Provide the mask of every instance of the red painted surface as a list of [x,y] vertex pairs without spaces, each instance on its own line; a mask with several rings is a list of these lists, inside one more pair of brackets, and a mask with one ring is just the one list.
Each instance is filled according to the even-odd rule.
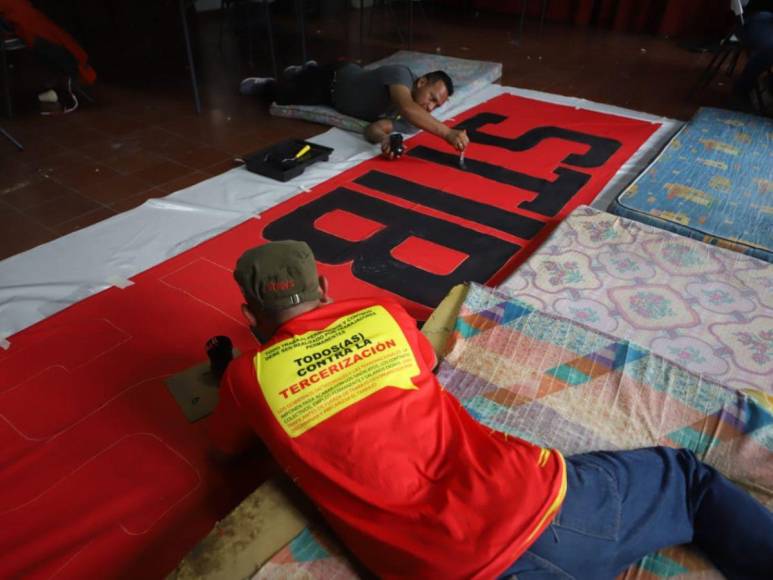
[[[520,201],[532,199],[533,194],[454,169],[407,157],[397,162],[372,159],[289,201],[133,278],[132,287],[108,290],[87,299],[11,337],[12,349],[0,352],[0,577],[51,578],[126,577],[160,578],[170,571],[207,531],[264,478],[258,461],[227,469],[211,459],[204,421],[189,425],[164,385],[163,379],[204,360],[204,343],[212,335],[228,334],[242,351],[254,340],[240,319],[240,296],[230,274],[237,257],[247,248],[261,243],[263,229],[275,219],[340,186],[517,242],[525,242],[459,216],[417,206],[350,183],[373,168],[517,213]],[[495,111],[510,116],[506,122],[485,130],[505,136],[516,136],[535,126],[549,124],[616,138],[624,144],[604,166],[587,170],[592,179],[554,219],[531,214],[549,224],[496,275],[502,279],[575,205],[590,201],[657,127],[648,123],[507,96],[492,100],[457,118],[457,122],[479,111]],[[517,153],[478,144],[471,145],[468,156],[548,179],[568,153],[583,153],[587,147],[552,139],[528,151]],[[395,257],[443,274],[465,257],[417,238],[396,247]],[[352,276],[349,265],[321,265],[320,270],[330,278],[334,298],[371,294],[380,290]],[[318,225],[329,233],[341,232],[346,241],[365,239],[380,229],[377,224],[353,217],[349,228],[344,211],[322,218]],[[450,151],[445,144],[426,134],[407,142]],[[427,314],[429,308],[408,302],[415,315]]]

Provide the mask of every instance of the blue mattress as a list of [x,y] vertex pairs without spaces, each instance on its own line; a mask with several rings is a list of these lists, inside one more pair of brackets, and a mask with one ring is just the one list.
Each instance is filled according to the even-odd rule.
[[773,119],[712,108],[702,108],[640,177],[620,195],[610,208],[611,212],[712,244],[725,247],[773,262]]

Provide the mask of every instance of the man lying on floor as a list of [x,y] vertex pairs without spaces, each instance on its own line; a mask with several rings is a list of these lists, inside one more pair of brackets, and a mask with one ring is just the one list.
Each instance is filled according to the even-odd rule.
[[397,119],[403,119],[412,125],[442,138],[457,150],[464,151],[469,141],[465,131],[457,131],[436,120],[431,114],[434,109],[443,105],[454,90],[452,79],[444,71],[434,71],[417,78],[408,67],[400,65],[386,65],[371,69],[365,69],[356,64],[347,62],[330,65],[319,65],[311,60],[304,65],[287,67],[280,79],[249,77],[240,83],[240,93],[272,100],[281,105],[327,105],[344,114],[370,122],[363,135],[372,143],[380,143],[384,156],[394,158],[400,154],[393,150],[389,137],[397,128]]
[[244,296],[243,314],[261,345],[231,362],[221,383],[220,402],[210,424],[215,444],[230,454],[246,451],[259,436],[280,466],[310,498],[353,554],[380,578],[494,578],[515,575],[520,579],[552,577],[610,579],[644,556],[665,546],[695,542],[728,578],[768,578],[773,566],[773,515],[751,497],[689,451],[660,447],[618,452],[594,452],[563,458],[562,453],[492,430],[473,419],[453,396],[443,389],[434,374],[435,352],[401,305],[385,298],[329,301],[327,279],[318,276],[312,251],[304,242],[283,241],[248,250],[238,260],[234,274]]

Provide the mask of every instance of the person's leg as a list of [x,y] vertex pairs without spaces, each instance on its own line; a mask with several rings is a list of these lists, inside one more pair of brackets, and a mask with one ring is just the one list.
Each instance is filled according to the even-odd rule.
[[[311,60],[301,65],[293,65],[286,67],[282,73],[280,81],[272,77],[247,77],[240,82],[240,94],[247,96],[253,96],[267,100],[274,100],[276,95],[276,89],[278,83],[292,83],[308,68],[318,66],[316,61]],[[290,89],[285,88],[285,98],[292,100],[294,92]],[[290,88],[296,85],[290,84]]]
[[749,15],[740,35],[744,45],[748,47],[750,51],[749,59],[735,85],[735,91],[746,94],[752,91],[759,76],[773,65],[773,12],[759,12]]
[[277,82],[273,77],[248,77],[243,79],[240,83],[239,91],[241,95],[256,97],[261,99],[270,100],[274,100],[275,89]]
[[[567,491],[565,501],[555,519],[548,528],[508,572],[516,574],[519,580],[539,580],[550,578],[610,579],[645,555],[667,545],[690,542],[692,531],[688,522],[684,488],[674,490],[663,460],[657,453],[649,450],[626,452],[596,452],[566,457],[567,475]],[[669,502],[665,509],[659,505],[661,501]]]
[[316,60],[308,60],[302,65],[290,65],[285,68],[282,73],[282,80],[290,80],[306,68],[313,66],[319,66]]
[[[588,453],[567,458],[568,486],[566,500],[555,520],[528,551],[507,572],[524,580],[554,577],[611,578],[647,554],[668,546],[696,541],[729,578],[767,577],[763,571],[773,569],[773,516],[742,490],[735,487],[714,470],[698,461],[690,451],[665,448],[651,448],[632,451]],[[727,542],[728,535],[736,536]]]
[[676,456],[689,478],[690,500],[694,530],[694,542],[729,579],[770,578],[773,573],[773,514],[754,499],[751,495],[728,480],[713,468],[701,462],[689,451]]
[[314,65],[304,67],[290,78],[280,80],[275,86],[275,101],[281,105],[331,105],[331,91],[333,79],[338,65]]

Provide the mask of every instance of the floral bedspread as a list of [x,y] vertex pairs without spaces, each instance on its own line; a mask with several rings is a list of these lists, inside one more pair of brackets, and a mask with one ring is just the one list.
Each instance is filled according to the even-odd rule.
[[692,372],[737,389],[751,388],[773,393],[773,264],[584,206],[578,208],[553,232],[551,237],[501,286],[538,310],[575,320],[593,328],[636,343]]

